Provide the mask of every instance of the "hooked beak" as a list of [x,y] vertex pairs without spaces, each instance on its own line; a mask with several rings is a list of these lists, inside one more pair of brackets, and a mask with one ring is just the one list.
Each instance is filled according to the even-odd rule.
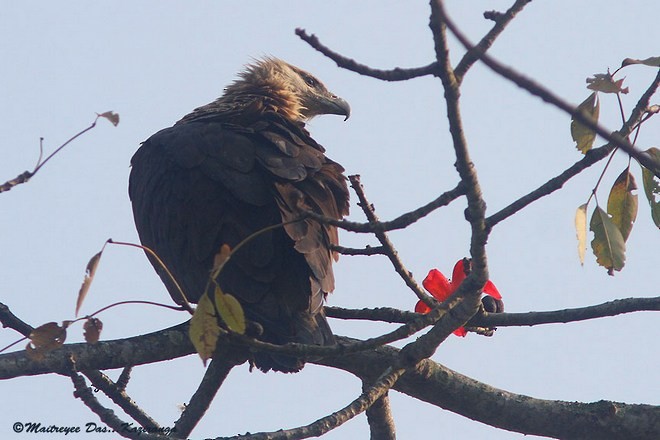
[[327,94],[329,95],[322,96],[316,95],[312,102],[304,103],[308,113],[308,117],[325,114],[333,114],[345,116],[345,121],[349,118],[351,111],[350,106],[347,101],[333,94]]

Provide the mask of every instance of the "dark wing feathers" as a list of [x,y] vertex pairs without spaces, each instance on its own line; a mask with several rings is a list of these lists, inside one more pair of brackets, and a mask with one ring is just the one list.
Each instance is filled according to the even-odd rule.
[[[306,209],[337,219],[348,213],[348,193],[342,167],[326,158],[322,147],[313,140],[301,124],[294,124],[273,113],[265,113],[262,119],[241,123],[232,112],[230,121],[217,116],[200,121],[186,119],[170,128],[160,131],[144,142],[133,158],[129,192],[141,241],[159,255],[182,286],[189,300],[196,303],[206,287],[214,256],[223,244],[233,247],[251,234],[273,224],[294,220]],[[248,318],[264,326],[263,340],[275,343],[296,342],[327,344],[334,340],[321,309],[325,295],[334,289],[331,244],[337,244],[336,228],[307,219],[262,234],[250,241],[234,255],[218,278],[223,290],[236,296],[243,305]],[[264,370],[296,371],[304,365],[298,359],[257,354],[255,360],[258,367]],[[162,269],[151,260],[175,301],[181,302],[179,294]]]

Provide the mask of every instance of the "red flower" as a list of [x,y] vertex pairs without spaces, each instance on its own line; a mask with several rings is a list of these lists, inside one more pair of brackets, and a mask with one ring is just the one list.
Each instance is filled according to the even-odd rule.
[[[446,278],[439,270],[435,269],[430,270],[427,276],[423,281],[424,288],[436,299],[441,302],[445,301],[448,298],[455,292],[466,277],[470,269],[465,267],[464,260],[459,260],[454,267],[451,281]],[[503,298],[493,283],[489,279],[484,286],[483,293],[499,300]],[[415,310],[416,313],[428,313],[431,309],[421,300],[416,303]],[[454,331],[455,335],[463,337],[468,333],[464,327],[460,327]]]

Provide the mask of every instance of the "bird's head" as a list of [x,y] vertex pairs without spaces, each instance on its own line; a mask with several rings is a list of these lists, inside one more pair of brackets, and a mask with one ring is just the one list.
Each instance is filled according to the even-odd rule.
[[332,93],[316,77],[305,71],[276,58],[268,57],[258,60],[248,65],[244,71],[239,74],[239,78],[225,90],[225,96],[241,96],[250,95],[262,98],[269,109],[297,122],[304,122],[316,116],[324,114],[331,114],[344,115],[346,120],[350,115],[350,106],[346,101]]

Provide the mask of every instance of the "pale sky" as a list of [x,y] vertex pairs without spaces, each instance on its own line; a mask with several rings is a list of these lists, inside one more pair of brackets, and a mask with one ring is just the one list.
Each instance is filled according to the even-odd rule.
[[[316,74],[328,88],[351,103],[352,118],[318,117],[308,127],[312,134],[350,174],[360,174],[367,194],[381,219],[388,220],[431,200],[457,184],[440,80],[429,77],[391,84],[344,71],[296,37],[294,29],[301,26],[337,52],[376,68],[417,67],[434,61],[428,2],[382,0],[318,2],[117,1],[113,2],[3,2],[0,18],[0,122],[0,183],[34,167],[41,135],[47,153],[92,122],[96,112],[117,111],[122,120],[116,129],[105,121],[63,151],[26,184],[0,196],[0,301],[31,325],[72,318],[85,264],[108,238],[137,242],[127,191],[130,158],[141,142],[195,108],[216,98],[250,58],[271,54]],[[472,334],[465,338],[449,337],[432,359],[461,373],[505,390],[540,398],[590,402],[602,399],[660,405],[658,315],[646,312],[580,323],[499,329],[491,339]],[[629,240],[626,267],[610,278],[589,251],[583,268],[578,261],[573,220],[575,209],[587,199],[604,165],[600,163],[571,181],[562,189],[494,228],[487,250],[491,277],[504,297],[507,312],[553,310],[597,304],[619,298],[657,296],[660,237],[640,189],[638,219]],[[524,10],[494,46],[491,54],[577,104],[587,97],[586,77],[618,67],[622,59],[657,56],[658,1],[534,1]],[[468,141],[490,215],[550,179],[581,158],[570,139],[570,118],[477,64],[465,78],[461,106]],[[233,371],[192,438],[274,430],[307,424],[350,403],[360,392],[360,381],[346,372],[310,365],[296,375],[249,373],[245,364]],[[100,423],[96,415],[73,397],[69,378],[50,376],[22,378],[1,383],[6,402],[0,416],[0,438],[30,438],[11,432],[15,421],[83,427],[88,422]],[[419,280],[434,266],[449,275],[454,262],[468,254],[468,226],[463,217],[463,199],[390,236],[406,264]],[[337,287],[329,304],[344,307],[395,307],[411,311],[416,301],[383,257],[342,257],[336,268]],[[193,356],[160,364],[137,367],[126,391],[163,426],[170,426],[179,416],[178,406],[188,401],[204,372],[200,359]],[[110,247],[105,253],[82,313],[90,313],[112,302],[135,299],[169,302],[169,297],[144,256],[133,249]],[[497,430],[393,391],[390,395],[399,438],[520,439],[520,434]],[[102,313],[105,341],[150,332],[185,321],[187,315],[146,306],[125,306]],[[448,1],[449,12],[474,42],[492,27],[481,15],[484,10],[506,10],[511,1]],[[653,68],[632,65],[623,74],[632,92],[622,99],[628,112],[656,73]],[[391,328],[385,325],[329,321],[336,334],[358,337],[373,336]],[[368,439],[366,418],[362,415],[323,437],[329,439]],[[601,100],[601,122],[613,130],[620,128],[618,105],[612,95]],[[614,160],[598,195],[604,205],[608,188],[628,162],[621,153]],[[658,121],[641,131],[638,147],[658,146]],[[342,245],[359,247],[376,242],[373,237],[341,232]],[[0,347],[18,338],[15,331],[0,330]],[[70,329],[67,342],[82,341],[82,327]],[[350,220],[365,221],[353,200]],[[453,44],[452,60],[459,61],[462,50]],[[640,167],[632,165],[641,188]]]

